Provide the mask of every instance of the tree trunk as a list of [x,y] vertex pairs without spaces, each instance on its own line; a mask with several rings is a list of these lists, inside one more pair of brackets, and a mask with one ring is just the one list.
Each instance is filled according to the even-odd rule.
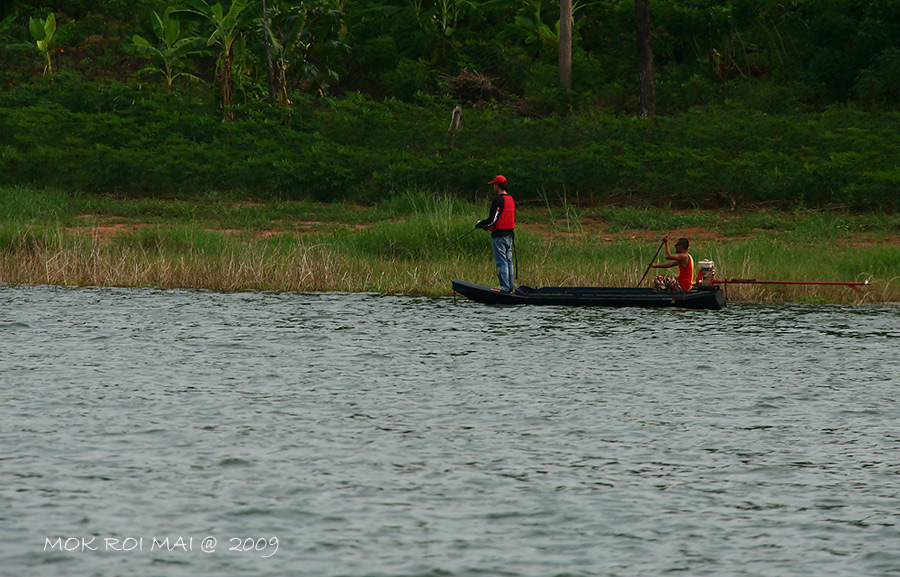
[[289,99],[287,81],[286,75],[287,67],[283,60],[279,59],[278,63],[277,72],[275,79],[279,105],[283,107],[291,105],[292,101]]
[[572,25],[573,21],[572,0],[560,0],[560,10],[559,49],[559,82],[568,89],[572,89]]
[[234,117],[233,113],[231,109],[233,101],[232,72],[232,64],[233,56],[229,45],[222,66],[222,98],[223,112],[225,119],[231,121]]
[[270,29],[267,5],[266,0],[262,0],[264,35],[264,40],[266,59],[266,73],[269,103],[273,103],[275,99],[275,78],[273,66],[269,33]]
[[655,94],[655,82],[652,50],[650,40],[650,25],[649,0],[636,0],[636,30],[639,73],[639,99],[640,115],[653,120],[655,116],[656,99]]

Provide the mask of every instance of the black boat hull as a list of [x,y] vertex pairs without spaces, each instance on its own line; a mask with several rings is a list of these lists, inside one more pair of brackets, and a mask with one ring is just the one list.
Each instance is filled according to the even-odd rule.
[[689,309],[719,310],[726,306],[724,292],[718,287],[702,287],[689,291],[658,291],[647,288],[613,287],[547,287],[535,289],[527,286],[521,286],[511,293],[494,292],[490,287],[460,280],[452,280],[453,291],[479,303],[495,305],[546,305],[569,306],[620,307],[648,307],[653,308],[666,307]]

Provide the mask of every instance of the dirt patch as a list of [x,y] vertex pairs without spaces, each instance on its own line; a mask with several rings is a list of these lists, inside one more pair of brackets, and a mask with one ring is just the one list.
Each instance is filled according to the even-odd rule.
[[144,223],[125,222],[109,219],[100,219],[93,215],[80,215],[78,219],[89,221],[93,220],[94,222],[80,226],[74,226],[66,227],[67,231],[78,234],[84,234],[88,233],[97,238],[107,240],[125,234],[131,233],[148,228],[152,225]]
[[[591,243],[607,243],[619,241],[638,241],[654,247],[659,245],[662,235],[657,231],[632,229],[609,231],[601,220],[586,217],[579,220],[559,219],[552,222],[519,222],[518,227],[546,240],[563,239]],[[240,229],[223,227],[221,223],[210,221],[197,223],[206,230],[234,236],[246,236],[253,239],[262,239],[285,234],[304,236],[338,230],[357,232],[374,228],[375,224],[346,223],[317,220],[288,220],[272,221],[270,226]],[[87,214],[77,217],[85,224],[69,226],[65,229],[74,234],[85,234],[106,240],[148,229],[167,226],[161,223],[151,223]],[[773,233],[772,229],[754,228],[743,234],[724,234],[701,227],[687,227],[669,231],[670,246],[680,237],[688,238],[694,246],[731,242]],[[880,245],[900,245],[900,234],[880,235],[869,233],[859,233],[823,241],[823,247],[837,247],[859,248]],[[177,227],[186,223],[176,223]]]
[[[241,229],[224,227],[219,223],[213,221],[204,223],[199,223],[203,229],[212,232],[218,232],[231,236],[248,236],[253,239],[260,239],[289,234],[299,236],[305,236],[325,232],[336,229],[349,230],[355,232],[373,228],[375,224],[349,224],[311,220],[294,220],[287,223],[283,221],[273,222],[271,228],[249,228]],[[143,230],[165,227],[165,223],[152,223],[124,220],[112,217],[103,217],[84,213],[77,218],[85,224],[68,226],[64,228],[67,232],[80,235],[90,235],[99,239],[106,240]],[[183,226],[188,223],[179,222],[174,226]]]
[[[646,241],[648,245],[658,245],[661,241],[661,235],[655,231],[640,230],[608,231],[601,222],[584,220],[578,225],[571,225],[566,221],[560,221],[556,224],[552,225],[540,223],[522,223],[517,226],[545,239],[560,238],[580,239],[590,242],[613,242],[619,240],[631,240]],[[727,237],[709,230],[698,227],[671,230],[669,234],[670,244],[674,245],[675,240],[682,237],[688,238],[692,243],[705,242],[716,242],[727,239],[733,240],[738,237],[731,236]]]

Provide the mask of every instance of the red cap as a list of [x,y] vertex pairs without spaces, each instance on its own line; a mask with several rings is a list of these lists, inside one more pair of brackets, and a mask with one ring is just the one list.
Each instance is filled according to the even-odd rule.
[[506,177],[502,175],[498,175],[491,181],[487,184],[502,183],[507,183],[507,179]]

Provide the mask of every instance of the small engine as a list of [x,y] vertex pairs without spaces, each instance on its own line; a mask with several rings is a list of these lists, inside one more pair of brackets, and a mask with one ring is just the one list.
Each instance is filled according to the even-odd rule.
[[716,271],[713,260],[702,260],[698,262],[699,273],[696,284],[700,286],[713,286],[713,280],[715,279]]

